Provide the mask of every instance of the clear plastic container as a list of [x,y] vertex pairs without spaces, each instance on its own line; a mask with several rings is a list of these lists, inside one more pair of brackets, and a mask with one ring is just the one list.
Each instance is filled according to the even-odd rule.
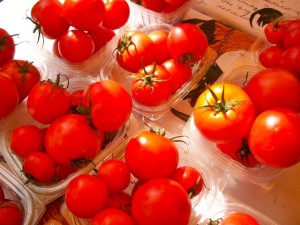
[[148,9],[129,0],[125,0],[128,2],[130,9],[130,17],[128,22],[126,23],[131,27],[139,29],[145,26],[150,25],[154,25],[162,23],[165,23],[173,25],[179,23],[184,17],[195,2],[197,0],[189,0],[176,10],[174,12],[164,13],[156,12],[152,10]]
[[[133,99],[133,109],[140,114],[154,121],[160,118],[180,101],[183,99],[186,94],[188,94],[192,86],[196,84],[205,74],[209,68],[216,57],[216,52],[209,48],[203,57],[192,69],[193,77],[185,84],[174,94],[164,103],[157,106],[148,106],[141,104]],[[132,78],[129,76],[133,75],[119,66],[115,59],[113,55],[113,49],[117,46],[117,42],[111,44],[106,54],[105,60],[100,70],[100,76],[99,74],[101,80],[114,80],[120,83],[131,93],[131,84]],[[173,26],[168,24],[162,24],[151,25],[143,27],[141,31],[147,34],[154,30],[161,29],[166,31],[170,31]],[[124,33],[120,33],[120,37]]]
[[[14,128],[27,124],[32,124],[42,128],[44,125],[37,122],[32,119],[27,110],[26,101],[19,105],[15,111],[0,123],[0,130],[2,134],[0,138],[0,149],[5,160],[22,183],[26,182],[26,178],[22,172],[21,173],[22,167],[23,159],[13,153],[10,147],[10,135]],[[39,185],[33,182],[26,183],[26,186],[45,204],[47,204],[60,196],[64,193],[64,190],[70,180],[74,177],[82,173],[87,173],[93,170],[94,166],[92,163],[72,174],[66,179],[47,184]],[[112,135],[113,140],[106,145],[105,149],[101,150],[99,154],[93,159],[93,163],[97,165],[121,144],[126,140],[132,131],[132,130],[137,129],[138,124],[133,114],[132,114],[126,124],[116,132],[115,131]],[[77,90],[86,88],[91,83],[95,80],[91,78],[87,79],[86,77],[71,77],[68,90],[71,92]]]
[[4,162],[0,162],[0,185],[4,192],[5,199],[8,199],[20,203],[21,209],[23,212],[23,225],[29,225],[36,224],[41,217],[45,210],[45,206],[28,191],[21,182],[19,182],[17,178],[10,170],[8,165]]

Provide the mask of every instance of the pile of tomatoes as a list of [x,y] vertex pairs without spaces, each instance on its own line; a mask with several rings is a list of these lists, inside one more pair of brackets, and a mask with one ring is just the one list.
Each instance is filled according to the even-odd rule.
[[191,1],[189,0],[129,0],[136,4],[140,5],[147,9],[151,10],[155,12],[164,13],[170,13],[175,11],[178,9],[188,1]]
[[264,29],[264,33],[265,37],[270,45],[265,49],[259,53],[259,60],[263,66],[267,68],[272,67],[278,67],[286,69],[295,74],[300,78],[300,63],[299,65],[300,57],[300,19],[281,19],[274,21],[270,22]]
[[95,53],[100,50],[103,46],[115,36],[115,30],[120,28],[125,25],[130,15],[130,11],[128,3],[124,0],[97,0],[93,1],[77,0],[66,0],[62,3],[58,0],[40,0],[31,8],[31,17],[27,17],[35,24],[35,31],[38,30],[39,34],[48,39],[54,40],[53,47],[53,53],[57,56],[70,63],[79,63],[90,58]]

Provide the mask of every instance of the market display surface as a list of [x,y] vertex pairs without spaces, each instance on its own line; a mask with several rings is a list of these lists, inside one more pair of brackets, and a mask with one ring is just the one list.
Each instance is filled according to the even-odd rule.
[[[37,225],[47,224],[70,225],[106,224],[151,225],[205,225],[248,224],[259,225],[296,224],[300,222],[297,200],[285,192],[281,194],[296,207],[276,207],[277,199],[273,194],[282,183],[285,174],[299,173],[300,94],[299,41],[300,20],[295,17],[288,17],[273,9],[272,17],[268,17],[268,10],[256,12],[267,14],[257,20],[257,24],[264,27],[260,38],[253,37],[196,12],[190,8],[197,2],[193,0],[143,0],[138,2],[127,0],[64,0],[41,0],[22,3],[18,10],[12,10],[11,21],[7,22],[3,20],[18,0],[6,0],[0,3],[0,72],[1,105],[0,114],[0,225]],[[297,189],[297,179],[290,178],[289,182]],[[6,26],[14,23],[18,26]],[[252,16],[250,23],[255,23]]]

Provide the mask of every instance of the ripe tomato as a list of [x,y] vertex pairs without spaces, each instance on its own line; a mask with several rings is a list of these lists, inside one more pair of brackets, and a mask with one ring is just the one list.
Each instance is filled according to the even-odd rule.
[[50,124],[59,117],[64,115],[70,112],[70,103],[69,94],[67,90],[63,86],[59,84],[59,74],[55,83],[53,83],[50,79],[37,83],[31,90],[28,96],[27,103],[27,107],[28,111],[32,118],[41,123],[46,124]]
[[32,179],[36,180],[41,183],[46,183],[50,181],[51,181],[55,174],[56,169],[55,164],[51,157],[47,154],[44,152],[31,152],[26,155],[24,159],[23,165],[23,169],[29,181]]
[[38,30],[41,34],[47,38],[52,39],[57,39],[64,33],[68,30],[70,25],[62,15],[62,3],[58,0],[38,0],[33,6],[31,10],[31,19],[33,23],[35,23],[36,27],[35,30]]
[[208,41],[205,35],[201,29],[195,25],[190,23],[181,23],[174,26],[169,33],[167,41],[168,48],[170,53],[175,60],[182,63],[193,64],[199,61],[203,57],[207,50],[208,46]]
[[115,37],[115,33],[113,30],[106,28],[102,26],[99,26],[98,28],[88,32],[88,33],[91,37],[93,40],[95,46],[94,53],[98,51],[103,47],[114,37]]
[[131,199],[132,201],[131,195],[124,191],[120,191],[118,192],[110,192],[109,194],[109,198],[108,202],[106,206],[106,208],[115,208],[123,211],[130,215],[131,215]]
[[285,34],[283,40],[283,44],[285,48],[288,48],[294,46],[299,46],[300,44],[300,27],[296,27],[298,28],[289,29]]
[[149,181],[145,183],[137,190],[133,196],[132,201],[132,216],[136,223],[140,225],[184,225],[188,225],[191,212],[191,204],[190,199],[187,193],[183,187],[178,183],[170,179],[166,178],[157,178]]
[[283,43],[283,39],[288,26],[287,23],[287,21],[270,21],[264,29],[264,33],[266,38],[270,43],[278,45],[282,45]]
[[193,111],[195,125],[199,132],[209,141],[217,143],[225,143],[244,137],[249,131],[254,120],[254,107],[252,101],[243,89],[236,85],[228,83],[217,83],[204,91],[198,98]]
[[130,72],[134,73],[138,71],[145,66],[153,63],[155,58],[155,50],[153,42],[148,35],[140,31],[132,30],[133,31],[128,31],[118,40],[118,45],[114,51],[117,53],[115,57],[119,65],[124,69]]
[[179,155],[178,150],[176,146],[173,141],[159,134],[149,131],[143,130],[135,136],[129,140],[125,152],[125,161],[131,172],[137,179],[145,181],[155,178],[164,177],[169,177],[173,174],[176,169],[178,165],[179,159]]
[[0,202],[0,217],[1,225],[22,225],[23,223],[24,216],[20,206],[18,206],[16,202],[7,200],[5,200]]
[[65,201],[67,206],[71,213],[80,218],[85,218],[83,219],[91,218],[103,209],[107,203],[108,199],[108,191],[103,181],[98,178],[88,174],[81,174],[71,180],[66,189],[65,196]]
[[132,99],[130,95],[126,89],[119,83],[115,81],[111,80],[100,80],[102,81],[95,82],[89,86],[83,95],[83,103],[86,108],[92,107],[90,113],[92,120],[93,125],[98,129],[104,131],[115,131],[121,128],[128,120],[131,114],[132,110]]
[[273,67],[277,67],[281,59],[281,56],[285,49],[283,47],[279,46],[271,46],[262,51],[259,55],[259,60],[262,65],[267,68]]
[[165,0],[166,3],[173,6],[177,6],[178,7],[182,5],[189,0]]
[[195,167],[189,166],[182,166],[177,168],[171,177],[171,179],[181,184],[188,194],[190,198],[192,198],[197,195],[201,192],[204,186],[204,183],[203,178],[201,174]]
[[222,219],[219,219],[215,221],[213,220],[212,220],[207,224],[210,225],[216,224],[223,225],[260,225],[256,219],[251,215],[247,213],[241,212],[234,212],[227,215]]
[[67,166],[57,165],[56,168],[56,174],[57,178],[61,180],[65,179],[71,174],[75,172],[79,169],[77,166]]
[[10,146],[12,151],[19,156],[23,158],[32,152],[43,151],[44,149],[44,136],[45,134],[43,130],[34,125],[21,125],[21,126],[14,128],[10,136]]
[[104,4],[102,0],[65,0],[63,4],[63,15],[71,25],[72,26],[80,30],[87,31],[89,31],[97,28],[103,21],[104,16],[105,12],[105,8]]
[[300,155],[299,146],[300,142],[299,138],[300,126],[300,118],[299,114],[289,109],[285,108],[274,108],[265,111],[258,115],[255,120],[250,132],[249,141],[249,146],[252,153],[257,160],[263,164],[270,167],[279,168],[285,168],[294,165],[300,161]]
[[124,161],[117,159],[109,159],[101,164],[98,169],[97,173],[97,177],[101,179],[106,185],[109,191],[112,192],[117,192],[121,191],[125,189],[129,186],[130,182],[130,177],[131,175],[129,169]]
[[26,98],[33,87],[36,84],[40,81],[41,77],[41,75],[37,67],[31,62],[23,60],[15,60],[15,59],[9,61],[3,65],[0,71],[8,75],[13,81],[17,87],[18,88],[19,96],[19,102],[23,101]]
[[139,4],[146,8],[147,9],[157,12],[161,12],[166,6],[166,2],[163,0],[141,0],[136,2],[138,2],[138,4]]
[[157,29],[149,33],[148,35],[153,42],[154,43],[155,53],[155,63],[157,64],[161,64],[167,60],[171,59],[172,57],[169,52],[167,45],[168,32],[164,30]]
[[10,35],[5,29],[1,28],[0,29],[0,68],[7,62],[13,59],[15,54],[15,45],[13,37],[15,35]]
[[47,130],[45,140],[45,144],[46,152],[52,157],[56,164],[64,166],[70,166],[77,161],[81,159],[92,160],[97,154],[100,151],[102,143],[98,131],[92,128],[89,123],[87,118],[85,116],[77,114],[68,114],[59,118],[52,123]]
[[244,89],[251,99],[254,105],[256,114],[257,115],[266,110],[276,107],[286,107],[296,111],[296,112],[300,112],[300,83],[296,76],[290,72],[284,69],[278,68],[267,68],[269,69],[264,69],[256,73],[252,77],[246,85]]
[[278,64],[279,68],[283,68],[297,75],[297,76],[300,81],[300,66],[299,62],[300,58],[300,45],[298,46],[293,46],[288,48],[282,53],[281,58]]
[[1,103],[0,112],[0,120],[2,119],[11,113],[16,107],[19,101],[19,96],[17,87],[11,79],[7,77],[7,75],[1,72],[0,73],[0,89],[2,93],[0,96],[0,105]]
[[150,106],[156,106],[161,104],[167,101],[171,95],[173,86],[170,73],[162,66],[160,65],[151,64],[142,69],[135,74],[131,84],[131,88],[132,98],[138,102],[145,105]]
[[127,214],[121,210],[113,208],[108,208],[99,212],[93,217],[91,221],[91,225],[99,225],[103,224],[108,225],[135,225],[135,223],[131,217]]
[[162,64],[170,74],[171,75],[172,87],[172,94],[173,94],[178,90],[187,82],[191,79],[193,74],[191,69],[188,65],[179,63],[177,62],[173,59],[169,59]]
[[125,25],[128,20],[130,13],[130,9],[128,3],[124,0],[104,0],[105,10],[102,26],[113,30],[118,29]]
[[60,38],[58,42],[58,48],[60,56],[65,60],[71,63],[78,63],[88,59],[93,55],[95,47],[93,40],[89,34],[83,31],[79,30],[70,30],[66,32],[60,37]]

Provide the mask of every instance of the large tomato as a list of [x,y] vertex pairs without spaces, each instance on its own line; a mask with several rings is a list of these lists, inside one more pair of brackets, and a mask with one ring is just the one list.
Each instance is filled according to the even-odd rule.
[[98,131],[93,129],[90,125],[87,118],[85,116],[77,114],[68,114],[59,118],[52,123],[47,130],[45,140],[45,147],[47,152],[54,160],[56,164],[64,166],[69,166],[76,162],[76,160],[92,160],[97,154],[100,150],[102,145],[99,135]]
[[15,45],[13,37],[13,35],[10,35],[5,29],[1,28],[0,29],[0,67],[1,69],[2,65],[9,61],[13,59],[15,54]]
[[41,77],[41,75],[37,67],[31,62],[24,60],[17,60],[13,59],[15,60],[11,60],[4,64],[0,70],[0,72],[2,72],[8,75],[13,81],[17,87],[18,88],[19,96],[19,102],[23,101],[26,98],[33,87],[35,85],[40,81]]
[[24,216],[22,211],[20,207],[16,202],[7,200],[5,200],[0,202],[0,217],[1,225],[21,225],[23,224]]
[[166,102],[172,94],[173,89],[173,85],[170,73],[163,66],[159,65],[151,64],[142,69],[134,75],[134,79],[132,81],[131,88],[132,98],[136,100],[139,103],[149,106],[156,106]]
[[270,167],[279,168],[283,168],[291,166],[299,162],[300,160],[300,151],[299,147],[300,143],[299,135],[300,129],[300,118],[299,114],[289,109],[285,108],[274,108],[265,111],[258,115],[254,122],[250,133],[249,140],[249,146],[252,153],[257,160],[263,164]]
[[134,73],[139,71],[142,67],[153,63],[155,58],[155,50],[153,42],[148,35],[140,31],[136,30],[132,30],[127,32],[118,40],[118,45],[114,51],[116,52],[116,59],[119,65],[124,69],[130,72]]
[[264,69],[256,73],[252,77],[246,85],[244,89],[251,99],[255,107],[256,115],[257,115],[265,110],[276,107],[286,107],[296,111],[296,112],[300,112],[300,83],[298,79],[295,75],[288,71],[284,69],[280,68],[267,68],[269,69]]
[[157,178],[149,181],[141,185],[137,190],[133,196],[132,201],[132,216],[136,223],[140,225],[184,225],[188,225],[191,213],[191,203],[188,195],[184,188],[177,182],[167,178]]
[[176,146],[173,141],[161,135],[151,131],[144,130],[140,132],[129,141],[125,151],[125,161],[129,168],[131,172],[137,179],[145,181],[155,178],[164,177],[169,177],[173,174],[176,169],[178,165],[179,159],[179,155],[178,150]]
[[244,137],[249,131],[254,120],[254,107],[252,101],[243,89],[236,85],[228,83],[217,83],[205,90],[198,98],[193,111],[195,126],[204,137],[211,142],[220,143],[225,143]]

